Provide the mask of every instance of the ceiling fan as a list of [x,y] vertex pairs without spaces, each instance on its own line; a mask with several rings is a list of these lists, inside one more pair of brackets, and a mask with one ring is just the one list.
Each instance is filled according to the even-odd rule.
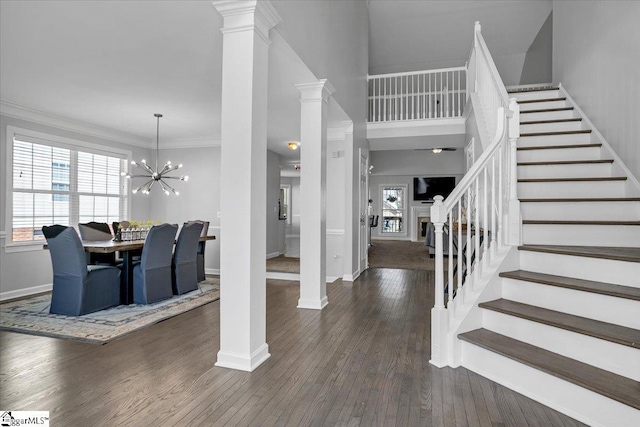
[[418,151],[422,151],[427,150],[433,152],[434,154],[438,154],[442,152],[443,151],[455,151],[458,149],[454,147],[444,147],[440,148],[436,147],[437,148],[421,149],[415,149]]

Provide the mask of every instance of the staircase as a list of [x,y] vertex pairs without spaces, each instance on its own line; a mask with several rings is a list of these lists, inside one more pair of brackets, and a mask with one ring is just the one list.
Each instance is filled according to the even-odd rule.
[[520,109],[520,136],[517,153],[517,188],[522,214],[522,245],[518,247],[519,269],[500,273],[501,298],[480,303],[482,328],[459,334],[461,342],[461,365],[590,425],[615,426],[640,425],[640,198],[624,167],[596,136],[587,119],[562,88],[513,89],[508,96],[517,98]]

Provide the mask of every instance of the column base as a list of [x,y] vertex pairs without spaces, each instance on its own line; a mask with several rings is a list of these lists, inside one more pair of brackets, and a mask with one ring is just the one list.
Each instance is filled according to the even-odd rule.
[[254,370],[264,362],[271,356],[268,350],[268,344],[264,343],[262,346],[252,353],[248,355],[243,353],[239,353],[221,350],[217,353],[217,359],[215,366],[232,369],[240,370],[250,372]]
[[328,300],[326,296],[321,299],[310,299],[302,300],[304,299],[299,299],[297,308],[304,309],[312,309],[321,310],[328,305]]

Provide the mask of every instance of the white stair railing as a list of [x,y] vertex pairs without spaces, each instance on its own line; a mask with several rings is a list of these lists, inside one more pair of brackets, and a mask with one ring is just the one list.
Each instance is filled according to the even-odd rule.
[[[490,144],[448,197],[436,196],[431,211],[431,219],[435,228],[435,304],[432,310],[432,355],[431,363],[437,366],[447,366],[450,360],[449,329],[457,312],[465,305],[465,298],[481,290],[473,287],[479,285],[481,275],[488,270],[491,263],[505,247],[520,244],[520,212],[517,197],[516,152],[519,135],[519,108],[515,99],[510,100],[480,31],[480,25],[476,21],[474,35],[474,45],[468,64],[469,74],[473,73],[473,88],[478,97],[482,114],[476,117],[484,117],[486,126],[492,139]],[[445,261],[445,240],[447,256]]]
[[450,68],[422,71],[376,75],[368,77],[368,123],[397,121],[435,119],[462,117],[467,98],[467,85],[466,66]]

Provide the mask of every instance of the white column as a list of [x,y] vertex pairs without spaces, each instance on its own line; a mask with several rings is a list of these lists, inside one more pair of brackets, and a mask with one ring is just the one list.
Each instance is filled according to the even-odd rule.
[[354,200],[354,194],[357,194],[357,189],[359,185],[359,175],[353,171],[357,171],[356,165],[353,132],[353,121],[345,121],[341,123],[345,126],[345,221],[343,268],[343,281],[354,281],[357,277],[357,269],[359,261],[358,256],[358,230],[359,216],[356,204],[358,202],[357,197]]
[[328,105],[329,98],[335,90],[327,80],[320,80],[316,82],[296,85],[301,93],[301,161],[300,216],[301,220],[300,233],[300,297],[297,308],[322,309],[327,305],[326,286],[326,152]]
[[225,20],[223,25],[221,156],[221,228],[225,235],[221,242],[220,348],[216,366],[249,371],[253,370],[270,357],[266,340],[266,220],[267,102],[269,29],[281,21],[269,1],[221,1],[212,3]]

